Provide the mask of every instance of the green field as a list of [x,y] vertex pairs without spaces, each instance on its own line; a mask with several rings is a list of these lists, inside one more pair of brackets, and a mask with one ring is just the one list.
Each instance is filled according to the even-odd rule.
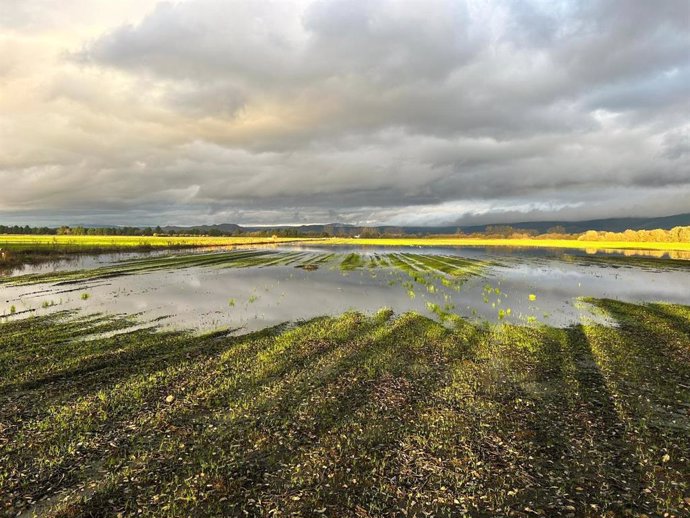
[[241,515],[260,516],[386,516],[531,515],[621,516],[625,515],[680,516],[689,512],[690,475],[690,307],[665,305],[640,306],[605,300],[591,301],[620,325],[616,328],[588,324],[566,329],[477,324],[458,319],[451,329],[416,314],[395,316],[385,309],[372,317],[350,313],[232,338],[222,333],[201,335],[136,328],[135,322],[121,317],[81,316],[63,313],[2,324],[0,341],[0,515],[80,516],[139,515],[150,516]]
[[83,254],[96,254],[101,253],[149,251],[171,249],[248,246],[255,245],[275,245],[296,242],[305,240],[298,238],[234,237],[120,236],[82,236],[60,235],[0,235],[0,270],[13,268],[21,265],[66,259]]
[[456,238],[283,238],[249,237],[211,237],[201,236],[189,237],[167,236],[83,236],[61,235],[0,235],[0,249],[9,250],[22,250],[58,248],[89,249],[109,249],[224,246],[283,243],[306,241],[317,242],[322,245],[385,246],[487,246],[592,249],[649,250],[690,252],[690,242],[637,242],[615,241],[587,241],[559,239],[508,239]]
[[574,239],[514,239],[510,238],[500,239],[476,238],[324,238],[324,243],[334,245],[374,246],[458,246],[536,248],[576,249],[583,250],[633,250],[690,252],[690,242],[654,242],[632,241],[585,241]]
[[68,235],[0,235],[0,249],[17,250],[43,249],[53,247],[59,248],[112,249],[145,248],[188,247],[225,246],[266,244],[291,242],[304,240],[300,238],[235,237],[216,237],[196,236],[190,237],[168,236],[90,236]]
[[[606,299],[576,299],[591,304],[602,323],[585,316],[566,328],[462,318],[452,305],[430,303],[441,288],[461,295],[475,281],[489,305],[505,287],[490,275],[511,263],[502,256],[468,258],[446,252],[431,256],[422,250],[340,249],[336,246],[317,250],[264,248],[153,254],[81,269],[49,270],[0,278],[12,308],[0,321],[0,516],[353,516],[686,516],[690,505],[690,307],[663,303],[635,304]],[[182,282],[188,277],[166,277],[174,271],[208,275],[221,287],[223,310],[236,313],[243,301],[233,292],[240,278],[254,275],[259,279],[277,269],[285,278],[304,276],[298,288],[302,303],[320,277],[334,298],[346,296],[338,288],[357,285],[365,297],[375,278],[405,299],[425,301],[431,319],[419,313],[382,309],[372,315],[354,311],[284,324],[239,336],[224,330],[200,333],[163,330],[159,320],[114,312],[95,314],[90,303],[110,297],[127,299],[130,287],[156,278],[159,284]],[[661,268],[665,275],[682,275],[690,262],[642,257],[558,255],[558,264],[583,263],[596,269],[625,267],[641,277],[645,268]],[[247,308],[281,296],[282,287],[248,293]],[[112,246],[88,236],[76,244],[45,242],[43,246]],[[197,305],[212,296],[206,283],[187,293]],[[511,295],[493,311],[507,314],[519,301]],[[370,244],[360,239],[318,241],[336,244]],[[78,301],[78,309],[63,309],[61,297]],[[134,249],[146,239],[120,239]],[[49,292],[60,304],[34,297]],[[15,246],[35,246],[29,239]]]

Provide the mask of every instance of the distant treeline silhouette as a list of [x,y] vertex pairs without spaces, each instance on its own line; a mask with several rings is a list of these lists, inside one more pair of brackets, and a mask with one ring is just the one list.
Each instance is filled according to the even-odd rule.
[[184,231],[163,230],[160,226],[156,227],[85,227],[81,226],[69,227],[71,226],[51,227],[9,226],[0,225],[0,234],[50,235],[79,235],[102,236],[143,236],[166,235],[229,235],[231,234],[212,230],[208,231],[191,228]]
[[[350,236],[368,238],[418,237],[423,234],[405,233],[402,228],[387,228],[383,230],[372,227],[349,227],[346,232],[342,229],[325,226],[323,232],[309,231],[296,227],[270,228],[259,230],[238,228],[228,232],[217,228],[193,228],[175,229],[156,227],[103,227],[63,226],[55,228],[48,227],[10,226],[0,225],[0,234],[99,236],[200,236],[295,237],[315,237]],[[438,237],[538,239],[569,239],[585,241],[638,242],[690,242],[690,226],[680,226],[667,230],[662,229],[646,230],[627,230],[623,232],[616,232],[589,230],[583,233],[570,234],[566,232],[563,226],[550,227],[545,233],[539,233],[535,230],[515,228],[508,225],[486,226],[485,231],[466,234],[459,227],[456,233],[450,236],[446,234]],[[428,237],[435,237],[429,233]]]
[[10,226],[0,225],[0,234],[35,235],[63,235],[86,236],[209,236],[229,237],[234,236],[259,237],[298,237],[306,235],[322,237],[322,233],[304,232],[297,228],[288,228],[257,230],[247,230],[239,228],[232,231],[226,231],[216,228],[193,228],[175,229],[156,227],[86,227],[80,226],[42,227],[18,226],[20,225]]

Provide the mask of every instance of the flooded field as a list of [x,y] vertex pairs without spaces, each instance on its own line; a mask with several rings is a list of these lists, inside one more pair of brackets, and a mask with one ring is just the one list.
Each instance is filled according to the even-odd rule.
[[234,249],[79,256],[73,260],[20,268],[2,278],[0,315],[7,320],[68,310],[90,313],[134,315],[143,323],[154,321],[163,328],[204,330],[227,329],[240,333],[323,315],[337,315],[352,309],[371,314],[384,306],[399,314],[412,310],[443,322],[460,316],[479,321],[522,323],[542,323],[562,327],[587,321],[606,321],[584,298],[607,298],[635,303],[656,302],[690,304],[690,265],[688,261],[617,255],[588,255],[581,252],[476,248],[359,247],[273,246]]
[[0,278],[0,516],[311,516],[316,508],[322,516],[526,516],[525,509],[537,509],[540,516],[687,516],[690,466],[687,443],[690,426],[690,262],[661,258],[513,249],[385,247],[261,247],[89,256],[17,270]]

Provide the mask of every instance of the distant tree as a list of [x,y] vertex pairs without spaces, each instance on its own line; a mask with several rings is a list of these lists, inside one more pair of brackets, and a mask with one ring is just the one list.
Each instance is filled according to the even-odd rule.
[[677,228],[673,230],[676,231],[677,241],[682,242],[690,242],[690,227],[675,227]]
[[406,233],[402,227],[392,227],[388,229],[386,233],[390,235],[397,236],[402,236]]
[[361,232],[361,234],[360,234],[362,238],[374,238],[379,237],[379,233],[377,229],[373,227],[364,227]]
[[552,234],[565,234],[567,233],[565,227],[561,225],[557,225],[547,229],[547,233]]
[[633,242],[637,242],[639,240],[639,236],[637,232],[629,229],[623,232],[623,237],[625,241]]
[[486,227],[485,232],[486,235],[492,237],[504,238],[508,238],[513,235],[517,231],[512,226],[506,225],[490,225]]
[[657,242],[663,242],[667,241],[667,233],[665,230],[659,229],[655,229],[650,232],[652,241]]
[[580,238],[581,240],[590,241],[595,241],[599,240],[599,234],[597,231],[593,230],[587,230]]

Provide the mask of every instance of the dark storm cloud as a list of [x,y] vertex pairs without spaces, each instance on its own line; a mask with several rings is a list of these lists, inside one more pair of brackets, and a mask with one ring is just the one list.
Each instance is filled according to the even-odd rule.
[[[202,222],[343,221],[441,224],[473,219],[562,217],[581,218],[690,211],[690,155],[688,151],[690,17],[686,1],[649,2],[645,0],[567,2],[326,0],[294,2],[200,0],[158,4],[137,22],[114,27],[67,53],[66,72],[53,78],[50,95],[55,133],[46,136],[52,146],[0,157],[0,180],[15,178],[13,195],[0,194],[0,209],[17,212],[30,211],[37,201],[56,211],[74,207],[100,218],[134,209],[137,219],[167,218],[167,222]],[[112,83],[104,92],[98,87],[112,77]]]

